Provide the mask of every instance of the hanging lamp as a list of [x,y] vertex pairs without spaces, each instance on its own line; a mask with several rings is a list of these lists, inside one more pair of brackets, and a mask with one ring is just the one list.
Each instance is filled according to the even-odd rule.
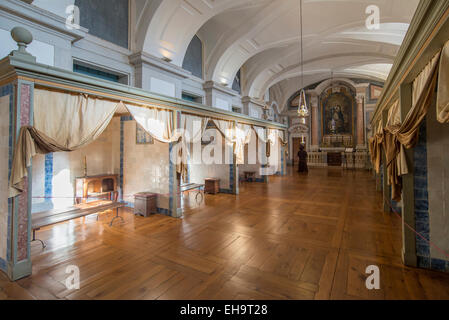
[[303,48],[303,15],[302,0],[300,0],[300,28],[301,32],[300,37],[300,48],[301,56],[300,60],[301,66],[301,81],[299,98],[298,107],[298,116],[301,118],[305,118],[309,116],[309,111],[307,105],[306,97],[304,89],[304,69]]

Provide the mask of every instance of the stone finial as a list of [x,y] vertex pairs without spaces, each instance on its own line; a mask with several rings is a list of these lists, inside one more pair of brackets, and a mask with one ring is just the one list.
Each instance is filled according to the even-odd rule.
[[19,52],[25,53],[27,45],[28,45],[33,41],[33,37],[31,33],[26,29],[22,27],[14,27],[11,31],[11,36],[17,43],[18,44]]
[[17,41],[18,49],[11,52],[11,56],[18,58],[27,60],[31,62],[36,62],[36,58],[26,51],[27,46],[33,41],[33,37],[30,31],[22,27],[14,27],[11,31],[11,36],[16,43]]

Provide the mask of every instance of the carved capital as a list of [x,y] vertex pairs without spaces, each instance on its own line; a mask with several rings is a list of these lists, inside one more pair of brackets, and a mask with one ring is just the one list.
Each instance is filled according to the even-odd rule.
[[358,104],[363,104],[365,100],[365,95],[363,94],[357,94],[356,96],[356,100]]

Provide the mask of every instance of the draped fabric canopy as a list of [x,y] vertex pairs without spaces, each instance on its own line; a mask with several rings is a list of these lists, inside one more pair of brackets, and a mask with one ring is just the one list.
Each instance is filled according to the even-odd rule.
[[190,143],[196,143],[200,142],[209,122],[210,118],[200,117],[191,115],[181,114],[181,125],[182,139],[178,151],[180,148],[179,174],[180,172],[184,180],[187,176],[187,164],[189,160],[190,156]]
[[277,130],[278,129],[268,129],[268,139],[271,145],[274,146],[276,142],[276,141],[279,137]]
[[165,143],[177,142],[181,137],[180,132],[175,129],[174,125],[173,116],[173,112],[170,110],[151,108],[126,104],[125,106],[139,125],[154,138],[159,141]]
[[176,172],[181,174],[185,178],[187,174],[188,149],[186,146],[183,137],[182,131],[175,128],[173,115],[173,111],[169,110],[148,107],[146,106],[139,106],[128,104],[123,104],[128,110],[139,125],[149,134],[158,141],[165,143],[176,143],[175,147],[170,155],[170,159],[176,166]]
[[286,138],[284,137],[285,135],[284,131],[278,130],[277,129],[279,139],[282,146],[285,147],[288,145],[288,142]]
[[249,143],[251,139],[251,131],[252,127],[250,125],[242,124],[238,124],[236,128],[235,136],[236,138],[236,153],[235,151],[237,164],[244,164],[244,152],[245,144]]
[[19,194],[23,191],[22,181],[28,174],[27,169],[31,164],[31,158],[37,154],[42,154],[59,151],[73,151],[83,147],[97,139],[106,128],[111,120],[117,108],[117,103],[104,99],[88,96],[84,94],[73,94],[58,92],[52,92],[35,88],[34,93],[34,127],[25,126],[20,129],[18,141],[14,153],[10,181],[10,198]]
[[370,141],[370,149],[372,161],[377,172],[379,172],[381,155],[381,147],[385,152],[388,181],[392,188],[392,199],[400,202],[402,189],[401,176],[408,173],[407,162],[406,163],[404,148],[409,149],[415,146],[418,140],[419,128],[427,113],[432,102],[437,82],[440,53],[437,53],[431,61],[417,77],[413,83],[412,107],[402,123],[399,120],[399,102],[394,102],[390,110],[389,116],[387,120],[387,125],[382,131],[377,133]]
[[441,123],[449,123],[449,42],[447,42],[442,50],[439,69],[438,91],[437,100],[437,120]]
[[[174,127],[174,111],[147,106],[137,105],[114,101],[80,93],[71,93],[46,90],[35,88],[34,93],[34,125],[21,127],[14,153],[10,181],[10,198],[19,194],[23,191],[23,179],[27,176],[32,157],[38,154],[43,154],[61,151],[69,152],[82,148],[97,139],[103,132],[109,124],[117,110],[127,109],[139,125],[156,140],[165,143],[175,143],[175,157],[177,172],[185,176],[189,153],[188,143],[196,143],[200,141],[206,129],[209,118],[183,114],[181,118],[180,130]],[[235,152],[238,164],[244,162],[244,145],[250,142],[251,134],[251,126],[230,121],[213,119],[213,121],[228,143],[235,144]],[[259,138],[265,140],[265,128],[254,128]],[[282,139],[277,131],[271,130],[273,138]]]
[[210,118],[196,116],[192,115],[182,114],[181,117],[181,128],[184,129],[187,134],[184,135],[184,139],[185,139],[187,143],[195,143],[200,142],[209,122]]
[[233,144],[235,141],[235,136],[234,123],[231,121],[223,120],[213,119],[213,122],[225,138],[225,139],[228,143]]

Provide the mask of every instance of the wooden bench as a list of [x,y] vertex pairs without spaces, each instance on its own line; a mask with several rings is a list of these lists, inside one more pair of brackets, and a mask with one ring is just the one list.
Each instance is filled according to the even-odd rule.
[[[195,200],[199,203],[203,201],[204,197],[204,184],[187,183],[180,186],[180,192],[183,193],[187,191],[193,190],[197,190],[197,192],[195,196]],[[198,201],[198,196],[201,195],[201,199],[202,200]]]
[[[110,225],[111,227],[115,219],[119,218],[124,221],[123,217],[119,216],[119,208],[126,206],[126,203],[120,202],[102,201],[89,202],[91,203],[80,204],[70,207],[62,209],[58,209],[41,212],[32,215],[32,225],[33,237],[32,242],[37,241],[41,242],[43,248],[47,247],[42,240],[35,238],[35,232],[41,228],[63,222],[71,220],[93,214],[97,214],[106,211],[116,209],[116,216],[111,220]],[[98,214],[97,219],[98,221]]]

